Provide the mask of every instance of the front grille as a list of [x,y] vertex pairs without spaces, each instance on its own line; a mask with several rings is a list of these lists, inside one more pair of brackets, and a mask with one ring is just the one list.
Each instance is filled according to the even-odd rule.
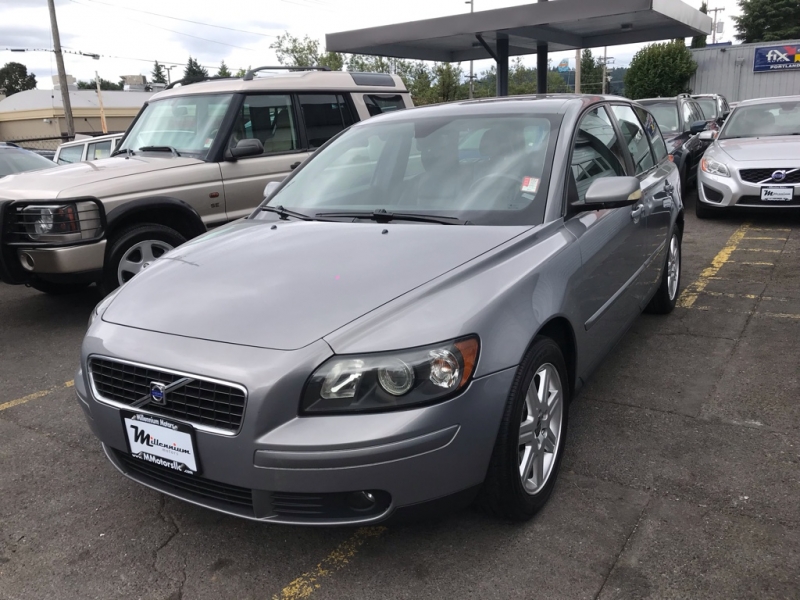
[[166,486],[179,492],[183,492],[220,502],[248,508],[252,513],[253,507],[252,490],[245,488],[209,480],[202,477],[183,473],[164,467],[152,464],[133,457],[125,453],[113,450],[114,455],[124,468],[138,480],[152,485],[157,488],[162,489]]
[[[742,180],[751,183],[792,184],[800,183],[800,168],[794,169],[777,169],[772,168],[768,169],[743,169],[739,171]],[[779,170],[786,171],[786,178],[778,182],[772,179],[772,174]]]
[[[240,427],[245,409],[246,395],[243,389],[227,384],[192,377],[187,384],[174,390],[166,392],[163,406],[150,402],[141,407],[146,411],[167,417],[173,417],[195,424],[236,433]],[[182,379],[182,375],[159,369],[93,357],[89,362],[89,369],[95,389],[101,400],[107,400],[130,406],[151,394],[151,383],[156,382],[168,385]]]
[[3,229],[3,240],[5,244],[12,246],[24,245],[31,246],[69,245],[90,242],[101,238],[105,227],[105,215],[101,205],[93,199],[75,202],[13,202],[6,206]]

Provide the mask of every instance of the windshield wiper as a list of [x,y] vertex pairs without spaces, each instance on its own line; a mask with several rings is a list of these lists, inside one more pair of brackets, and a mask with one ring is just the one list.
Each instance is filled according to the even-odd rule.
[[402,220],[416,222],[425,222],[452,225],[463,224],[458,218],[454,217],[422,214],[418,213],[398,213],[388,212],[384,209],[379,209],[371,212],[362,211],[318,213],[317,217],[342,218],[369,219],[381,223],[386,223],[395,220]]
[[278,214],[281,220],[287,220],[288,217],[292,217],[300,220],[309,221],[317,220],[315,218],[305,214],[286,209],[282,205],[274,206],[266,205],[261,208],[262,211],[272,212]]
[[134,156],[134,151],[129,148],[125,148],[123,149],[118,149],[111,153],[111,157],[116,156],[123,153],[128,155],[128,157]]
[[178,157],[182,156],[173,146],[160,145],[158,146],[144,146],[139,148],[139,152],[161,152],[165,151],[170,152],[175,156]]

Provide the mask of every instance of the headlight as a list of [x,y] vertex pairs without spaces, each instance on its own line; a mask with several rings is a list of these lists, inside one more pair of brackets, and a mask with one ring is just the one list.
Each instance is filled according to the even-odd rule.
[[25,206],[21,210],[20,218],[25,232],[33,241],[48,242],[73,242],[92,238],[96,236],[101,226],[101,220],[98,206],[93,202],[85,201],[60,204],[33,204]]
[[111,303],[122,288],[118,288],[107,296],[96,305],[91,314],[89,319],[88,326],[89,328],[93,324],[96,319],[101,316]]
[[730,177],[730,172],[726,165],[713,159],[709,158],[703,157],[700,164],[703,171],[707,173],[724,177]]
[[442,401],[464,389],[474,374],[479,348],[478,338],[474,336],[449,342],[402,351],[354,356],[333,357],[315,371],[306,384],[301,404],[301,413],[311,414],[389,411]]

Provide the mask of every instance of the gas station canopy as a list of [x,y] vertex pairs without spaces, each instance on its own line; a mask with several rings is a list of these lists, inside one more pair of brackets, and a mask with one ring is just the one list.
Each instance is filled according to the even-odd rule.
[[546,52],[646,42],[710,34],[713,19],[679,0],[553,0],[518,6],[330,34],[326,35],[326,48],[330,51],[444,62],[456,62],[494,58],[498,64],[498,89],[508,64],[508,57]]

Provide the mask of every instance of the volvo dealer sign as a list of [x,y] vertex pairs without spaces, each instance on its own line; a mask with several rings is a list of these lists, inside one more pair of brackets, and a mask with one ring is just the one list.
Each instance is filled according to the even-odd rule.
[[796,46],[763,46],[755,49],[754,62],[754,72],[780,71],[790,69],[800,69],[800,47]]

